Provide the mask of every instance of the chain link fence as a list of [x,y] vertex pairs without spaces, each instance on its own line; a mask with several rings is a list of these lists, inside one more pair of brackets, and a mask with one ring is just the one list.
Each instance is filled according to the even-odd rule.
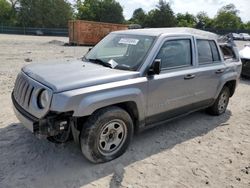
[[68,36],[68,28],[42,28],[24,27],[17,27],[7,26],[1,25],[0,28],[0,33],[5,34],[12,34],[29,35],[33,35],[56,36]]
[[[16,27],[0,25],[0,33],[7,34],[17,34],[28,35],[32,35],[57,36],[63,36],[67,37],[69,33],[68,30],[68,28],[42,28],[24,27]],[[228,30],[218,29],[203,29],[220,35],[224,35],[230,33],[249,33],[250,35],[250,30],[240,30],[232,29]]]
[[229,33],[239,33],[237,34],[242,33],[246,33],[250,34],[250,30],[240,29],[204,29],[207,31],[215,33],[221,35],[225,35]]

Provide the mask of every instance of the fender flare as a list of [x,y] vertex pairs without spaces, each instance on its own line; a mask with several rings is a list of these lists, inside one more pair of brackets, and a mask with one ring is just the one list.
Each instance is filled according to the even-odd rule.
[[235,73],[230,73],[232,74],[228,74],[223,77],[218,87],[216,94],[215,99],[218,98],[219,95],[221,91],[227,82],[234,81],[236,81],[237,84],[237,74]]

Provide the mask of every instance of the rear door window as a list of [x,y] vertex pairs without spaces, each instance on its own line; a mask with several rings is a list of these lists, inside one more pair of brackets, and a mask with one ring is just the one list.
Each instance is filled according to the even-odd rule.
[[214,41],[204,40],[197,40],[197,44],[198,54],[199,64],[207,64],[220,61],[220,57],[217,46],[216,45]]
[[214,62],[219,61],[220,61],[220,57],[218,49],[214,41],[209,41],[210,46],[211,48],[213,59]]

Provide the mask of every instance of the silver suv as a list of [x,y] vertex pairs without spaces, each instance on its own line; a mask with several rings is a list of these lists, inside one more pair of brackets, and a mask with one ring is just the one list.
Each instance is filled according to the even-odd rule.
[[223,51],[228,54],[228,45],[223,43],[221,51],[215,34],[188,28],[163,28],[161,29],[144,29],[113,32],[107,36],[84,56],[82,60],[76,60],[71,62],[63,61],[56,63],[50,62],[46,64],[32,64],[24,67],[17,77],[12,98],[16,115],[23,125],[39,137],[46,137],[53,141],[61,143],[66,141],[73,136],[74,141],[80,145],[83,155],[89,160],[96,163],[109,161],[116,158],[124,153],[132,139],[134,133],[183,115],[205,108],[212,115],[222,115],[226,110],[229,100],[233,96],[241,71],[241,64],[236,47],[232,47],[234,55],[230,58],[224,58]]

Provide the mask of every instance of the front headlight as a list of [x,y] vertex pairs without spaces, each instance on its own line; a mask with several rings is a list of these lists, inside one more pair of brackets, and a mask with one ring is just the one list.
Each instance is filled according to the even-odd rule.
[[49,103],[49,94],[47,90],[42,90],[38,96],[38,100],[37,103],[38,101],[38,106],[40,109],[44,109]]

